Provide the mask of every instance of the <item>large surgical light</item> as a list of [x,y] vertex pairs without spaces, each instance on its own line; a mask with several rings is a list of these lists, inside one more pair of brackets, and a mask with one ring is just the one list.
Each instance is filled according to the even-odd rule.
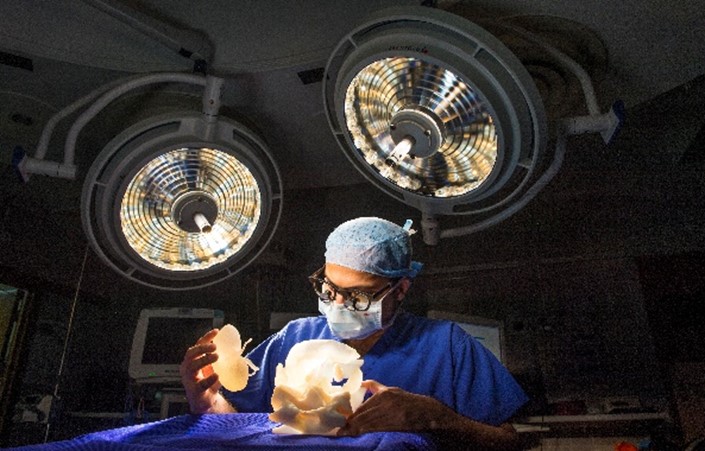
[[[431,8],[404,8],[379,12],[344,37],[334,49],[325,69],[323,93],[329,125],[348,159],[372,183],[391,196],[421,211],[424,242],[435,245],[440,238],[470,233],[499,222],[523,207],[556,172],[561,163],[565,134],[614,129],[614,120],[593,114],[560,128],[554,158],[547,158],[548,126],[542,100],[533,79],[521,62],[501,41],[484,29],[454,14]],[[439,231],[438,216],[463,215],[470,218],[469,225],[453,230]],[[571,66],[579,78],[583,75]]]
[[347,157],[371,182],[390,195],[423,212],[424,240],[432,244],[438,241],[437,217],[444,215],[468,215],[479,221],[509,207],[536,177],[547,143],[546,120],[540,95],[529,74],[517,58],[497,38],[478,26],[456,15],[430,8],[384,10],[355,29],[338,44],[327,64],[324,85],[324,99],[330,125]]

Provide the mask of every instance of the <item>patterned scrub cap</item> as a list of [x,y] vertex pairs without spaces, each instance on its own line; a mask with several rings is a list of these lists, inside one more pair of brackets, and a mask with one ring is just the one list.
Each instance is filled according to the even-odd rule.
[[373,217],[362,217],[345,222],[337,227],[329,236],[326,242],[326,263],[330,263],[392,279],[397,278],[414,278],[422,268],[422,263],[411,260],[412,250],[410,236],[414,230],[410,230],[411,221],[407,220],[406,225],[402,227],[384,219]]

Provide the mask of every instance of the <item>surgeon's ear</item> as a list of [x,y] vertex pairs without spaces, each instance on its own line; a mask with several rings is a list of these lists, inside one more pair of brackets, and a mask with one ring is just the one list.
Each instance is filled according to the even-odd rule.
[[405,296],[411,285],[411,280],[407,278],[403,278],[400,282],[397,288],[397,292],[396,297],[397,295],[397,300],[401,301]]

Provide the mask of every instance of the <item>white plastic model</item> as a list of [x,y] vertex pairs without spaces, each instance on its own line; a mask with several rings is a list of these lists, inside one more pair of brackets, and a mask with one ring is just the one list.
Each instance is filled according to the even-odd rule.
[[276,369],[275,387],[271,401],[274,410],[268,418],[283,425],[274,428],[272,432],[284,434],[306,434],[333,435],[346,423],[346,418],[356,410],[362,402],[365,391],[361,386],[363,376],[361,369],[363,361],[354,349],[342,343],[332,340],[309,340],[296,344],[290,351],[285,361],[285,365],[279,364]]
[[[219,376],[219,380],[223,387],[233,392],[242,390],[247,384],[248,378],[259,369],[248,359],[242,356],[246,346],[251,340],[250,339],[242,345],[240,333],[232,324],[227,324],[221,328],[216,336],[212,341],[216,346],[216,352],[218,355],[218,360],[212,364],[213,371]],[[248,372],[251,368],[252,373]]]

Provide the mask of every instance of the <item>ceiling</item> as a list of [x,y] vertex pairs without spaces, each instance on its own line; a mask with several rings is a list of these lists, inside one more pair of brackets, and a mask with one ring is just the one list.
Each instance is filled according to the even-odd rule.
[[[615,100],[623,100],[629,114],[625,129],[610,149],[594,136],[572,138],[561,176],[535,201],[533,217],[556,215],[545,211],[554,200],[567,206],[579,199],[620,199],[624,202],[665,205],[664,188],[687,193],[681,201],[690,208],[702,204],[703,132],[702,108],[705,104],[705,11],[700,0],[685,0],[675,4],[654,0],[560,2],[507,0],[439,0],[435,2],[396,0],[334,1],[320,0],[237,2],[223,0],[198,3],[173,0],[122,0],[122,4],[184,32],[189,43],[210,42],[212,50],[208,72],[227,78],[222,103],[239,117],[245,118],[266,140],[282,172],[285,191],[333,188],[367,183],[345,158],[332,134],[325,115],[320,79],[306,80],[302,74],[323,68],[335,46],[372,12],[386,7],[428,4],[461,15],[497,34],[530,68],[549,108],[549,117],[584,113],[583,101],[575,80],[525,47],[503,25],[514,24],[529,29],[583,64],[593,79],[600,107],[606,111]],[[101,10],[95,1],[62,0],[50,2],[0,2],[0,161],[3,165],[3,221],[6,225],[25,211],[48,212],[60,222],[63,214],[78,212],[82,178],[105,141],[140,116],[178,103],[189,104],[198,99],[187,91],[140,92],[121,100],[86,129],[77,146],[78,180],[72,181],[35,176],[25,185],[13,179],[9,164],[13,147],[20,145],[32,155],[46,120],[71,102],[112,80],[135,73],[162,71],[190,72],[193,62]],[[61,161],[67,121],[57,128],[46,158]],[[7,225],[0,229],[0,243],[18,239]],[[699,235],[684,246],[701,246],[703,238]],[[686,222],[690,229],[700,227],[692,214]]]

